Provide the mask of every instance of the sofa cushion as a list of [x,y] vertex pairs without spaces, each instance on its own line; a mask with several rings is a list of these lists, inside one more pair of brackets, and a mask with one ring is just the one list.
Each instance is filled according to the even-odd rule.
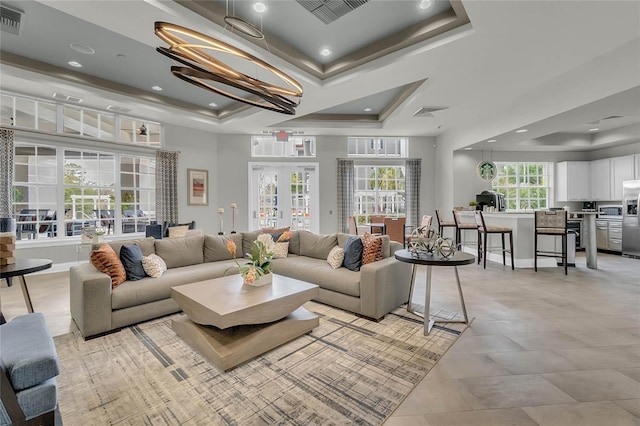
[[363,243],[361,237],[351,236],[346,240],[344,247],[344,257],[343,266],[348,269],[352,271],[359,271],[362,264]]
[[371,235],[372,234],[365,233],[362,238],[363,245],[362,262],[363,265],[377,261],[382,260],[382,239],[379,237]]
[[145,272],[149,277],[156,278],[160,277],[167,269],[166,263],[164,261],[161,257],[154,253],[143,257],[142,262],[143,268]]
[[220,277],[224,276],[226,270],[231,268],[230,273],[237,273],[237,268],[233,268],[237,264],[232,260],[211,262],[169,269],[159,278],[152,278],[148,277],[138,281],[134,282],[127,281],[118,287],[112,292],[111,299],[111,306],[113,310],[133,307],[160,300],[169,299],[171,287]]
[[14,390],[18,391],[32,387],[56,376],[60,373],[60,365],[54,343],[44,317],[41,313],[33,313],[19,316],[0,327],[0,360]]
[[[235,244],[237,249],[242,247],[242,238],[241,234],[232,234],[231,236],[211,235],[204,235],[204,262],[212,262],[224,260],[230,260],[234,258],[227,249],[227,241],[231,240]],[[243,257],[243,253],[237,253],[236,256]]]
[[[242,233],[242,246],[241,244],[242,252],[237,252],[237,257],[244,257],[246,254],[251,252],[251,247],[253,243],[262,232],[261,229],[257,231],[247,232]],[[240,247],[237,248],[240,249]]]
[[187,225],[180,225],[182,226],[177,226],[169,227],[167,233],[168,231],[168,238],[172,238],[185,237],[189,228]]
[[135,244],[121,246],[120,255],[120,259],[126,272],[127,280],[135,281],[143,278],[147,275],[143,267],[143,254],[140,248]]
[[300,232],[298,231],[291,231],[291,236],[289,240],[289,253],[299,255],[300,253],[300,236],[299,238]]
[[332,268],[336,269],[342,266],[344,259],[345,253],[343,247],[335,246],[330,252],[327,258],[327,261]]
[[300,255],[319,259],[326,260],[332,248],[337,245],[337,238],[336,234],[329,234],[325,235],[315,234],[308,231],[299,231],[300,241]]
[[[112,241],[108,243],[114,250],[119,257],[120,250],[123,245],[134,244],[138,245],[142,251],[144,256],[146,256],[152,253],[155,253],[155,248],[154,244],[155,240],[152,236],[147,238],[135,239],[130,240]],[[97,248],[95,244],[93,249]]]
[[90,261],[95,268],[111,277],[112,288],[115,288],[126,280],[127,276],[123,265],[118,255],[110,245],[104,242],[98,249],[93,250],[90,254]]
[[334,269],[327,263],[326,259],[318,259],[302,256],[292,255],[285,259],[278,259],[274,260],[274,273],[281,274],[296,279],[316,284],[321,288],[356,297],[360,297],[360,273],[351,271],[345,268]]
[[155,248],[156,252],[165,262],[168,269],[203,263],[204,258],[203,251],[204,237],[200,236],[195,237],[177,238],[155,240]]

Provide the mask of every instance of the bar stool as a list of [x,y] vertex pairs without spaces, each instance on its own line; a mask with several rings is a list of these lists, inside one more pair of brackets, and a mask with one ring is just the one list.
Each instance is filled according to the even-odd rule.
[[[535,211],[534,265],[534,269],[537,273],[537,256],[560,258],[561,257],[563,261],[565,276],[568,272],[567,245],[567,210],[545,211]],[[538,235],[562,236],[562,252],[550,251],[546,251],[538,250]]]
[[456,241],[455,239],[456,248],[459,249],[462,247],[464,241],[462,239],[462,231],[467,230],[472,230],[477,231],[478,226],[474,221],[473,223],[467,222],[461,222],[457,211],[453,210],[454,221],[456,229]]
[[[444,221],[441,213],[439,209],[435,209],[436,214],[436,219],[438,223],[439,234],[442,238],[443,236],[444,228],[450,227],[452,228],[456,228],[456,225],[454,221]],[[454,231],[454,237],[455,235],[455,229]]]
[[[488,236],[491,234],[501,234],[502,246],[501,250],[503,258],[503,265],[506,265],[506,252],[510,252],[512,270],[514,270],[513,239],[513,233],[512,228],[495,226],[486,226],[486,225],[482,211],[476,210],[474,213],[478,231],[478,265],[480,261],[483,257],[483,264],[485,270],[488,250],[493,248],[488,246]],[[506,250],[505,243],[505,234],[509,234],[509,250]]]

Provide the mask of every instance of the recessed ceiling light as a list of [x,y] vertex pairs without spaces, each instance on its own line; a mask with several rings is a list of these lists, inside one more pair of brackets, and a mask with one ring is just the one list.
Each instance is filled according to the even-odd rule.
[[90,55],[95,53],[95,50],[91,47],[75,43],[73,43],[69,46],[75,51],[84,54]]
[[162,87],[156,85],[151,88],[156,91],[161,91],[163,90]]
[[589,131],[594,132],[592,131],[597,131],[600,129],[598,128],[593,128],[589,129]]
[[320,52],[321,55],[323,56],[327,56],[331,55],[332,51],[331,50],[327,48],[323,48]]
[[218,104],[214,103],[216,102],[212,102],[208,104],[210,107],[218,107]]
[[266,9],[267,9],[265,4],[261,2],[258,2],[253,5],[253,10],[258,13],[262,13],[266,11]]
[[371,112],[372,110],[372,108],[371,107],[367,107],[363,110],[366,112]]
[[486,141],[489,143],[493,143],[498,141],[495,139],[491,139]]
[[418,4],[418,8],[423,10],[428,8],[432,5],[433,1],[431,0],[420,0]]
[[472,148],[471,147],[468,147],[464,148],[464,150],[472,150]]
[[78,68],[82,67],[82,64],[78,63],[80,62],[74,61],[70,61],[67,63],[71,66]]
[[529,131],[526,129],[520,129],[515,131],[517,133],[523,133]]

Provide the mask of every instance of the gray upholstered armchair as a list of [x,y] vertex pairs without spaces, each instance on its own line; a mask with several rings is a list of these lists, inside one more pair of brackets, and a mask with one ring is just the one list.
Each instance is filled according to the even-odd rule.
[[32,313],[15,318],[8,323],[0,325],[0,425],[53,425],[55,421],[55,412],[57,408],[57,388],[56,377],[60,371],[60,365],[54,343],[42,314]]

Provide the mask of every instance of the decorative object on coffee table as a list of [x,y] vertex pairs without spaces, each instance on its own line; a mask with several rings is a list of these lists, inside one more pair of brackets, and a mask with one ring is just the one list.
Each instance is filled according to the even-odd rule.
[[271,234],[261,234],[252,244],[250,253],[247,253],[245,259],[250,261],[241,266],[236,257],[236,244],[231,240],[227,240],[226,245],[229,252],[233,257],[239,269],[240,274],[243,278],[243,283],[248,285],[257,286],[267,285],[271,283],[271,274],[273,266],[272,260],[273,256],[273,252],[275,245]]
[[237,207],[236,203],[234,202],[232,202],[230,208],[231,206],[232,216],[232,229],[230,233],[232,234],[236,234],[235,227],[235,211]]

